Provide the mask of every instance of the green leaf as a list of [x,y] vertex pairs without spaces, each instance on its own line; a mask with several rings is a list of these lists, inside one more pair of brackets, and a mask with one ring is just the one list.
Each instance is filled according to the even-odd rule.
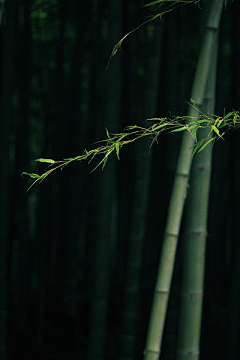
[[223,138],[218,129],[218,128],[214,125],[211,126],[212,129],[218,136],[219,137],[223,139]]
[[180,132],[186,130],[187,130],[189,129],[185,126],[183,126],[183,127],[172,130],[170,131],[173,132]]
[[223,119],[219,117],[215,120],[214,126],[218,128],[219,128],[223,121]]
[[102,165],[102,171],[104,169],[108,160],[108,156],[107,153],[103,160]]
[[233,118],[233,123],[235,127],[237,119],[238,118],[238,114],[236,112]]
[[191,128],[188,130],[190,130],[193,137],[196,142],[197,140],[197,131],[196,127]]
[[154,1],[150,3],[143,5],[143,7],[147,7],[156,5],[162,3],[167,2],[182,3],[182,2],[185,3],[191,3],[194,1],[192,0],[157,0],[155,1]]
[[226,119],[230,117],[235,113],[233,112],[229,112],[228,114],[224,116],[224,119]]
[[[126,126],[126,128],[124,129],[128,130],[132,130],[137,128],[137,125],[134,125],[130,126]],[[150,118],[149,120],[151,120]]]
[[193,105],[191,106],[196,107],[196,104],[194,100],[192,98],[191,101],[190,105]]
[[36,179],[40,178],[40,175],[34,173],[22,172],[21,174],[22,176],[25,175],[30,177],[34,179]]
[[145,119],[148,121],[161,121],[161,118],[147,118],[149,119]]
[[201,146],[199,148],[197,151],[198,152],[202,152],[200,151],[204,150],[204,148],[206,148],[211,142],[215,140],[216,139],[212,138],[210,139]]
[[195,122],[198,124],[206,123],[210,123],[210,120],[206,119],[202,119],[204,120],[196,120]]
[[166,0],[159,0],[143,5],[143,7],[147,7],[156,5],[157,4],[162,3]]
[[115,146],[116,150],[116,154],[119,161],[120,159],[119,153],[120,149],[119,144],[120,143],[116,142]]
[[193,147],[193,150],[192,157],[197,153],[203,142],[202,140],[196,143],[195,144]]
[[108,138],[111,139],[111,137],[107,128],[106,129],[106,133]]
[[39,158],[34,161],[45,163],[55,164],[55,160],[51,159]]
[[156,131],[157,131],[163,128],[164,127],[169,126],[172,124],[170,123],[166,123],[158,125],[156,123],[156,128],[154,124],[153,126],[153,130]]

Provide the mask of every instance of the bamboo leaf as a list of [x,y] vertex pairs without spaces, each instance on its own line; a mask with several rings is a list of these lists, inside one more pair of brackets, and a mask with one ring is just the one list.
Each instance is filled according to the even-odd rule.
[[197,124],[208,123],[211,121],[207,119],[203,119],[201,120],[197,120],[196,122]]
[[218,136],[219,137],[223,139],[223,138],[218,129],[218,128],[214,125],[211,126],[212,129]]
[[217,126],[215,127],[219,128],[223,121],[223,119],[219,117],[215,120],[214,126]]
[[137,125],[134,125],[130,126],[126,126],[126,128],[124,129],[128,130],[132,130],[137,128]]
[[172,130],[170,131],[172,132],[180,132],[185,130],[189,130],[188,129],[186,126],[185,126]]
[[224,119],[226,119],[230,117],[235,113],[233,112],[229,112],[228,114],[224,116]]
[[204,151],[204,147],[205,149],[211,142],[215,140],[215,138],[212,138],[210,139],[201,146],[197,151],[198,153],[202,151],[203,149]]
[[111,137],[107,128],[106,129],[106,133],[108,138],[111,139]]
[[150,3],[143,5],[143,7],[147,7],[156,5],[157,4],[162,3],[166,1],[168,1],[168,2],[172,0],[156,0],[158,1],[154,1]]
[[40,175],[39,174],[24,172],[21,173],[22,176],[25,175],[30,177],[34,179],[36,179],[40,178]]
[[161,121],[161,119],[159,118],[149,118],[145,120],[149,121]]
[[236,112],[233,118],[233,123],[235,127],[237,119],[238,118],[238,114]]
[[55,164],[55,160],[51,159],[39,158],[34,161],[45,163]]
[[196,127],[193,128],[188,130],[191,130],[191,133],[193,137],[195,140],[196,142],[197,140],[197,131]]
[[117,141],[115,145],[116,153],[118,160],[120,160],[120,154],[119,156],[120,147],[118,142]]
[[171,123],[163,123],[165,124],[156,125],[156,128],[154,124],[153,126],[153,130],[156,131],[157,131],[167,126],[171,125]]
[[189,105],[193,106],[195,109],[196,105],[196,104],[194,100],[192,99],[191,98],[191,103]]
[[143,5],[143,7],[147,7],[156,5],[161,3],[168,2],[183,3],[191,3],[195,1],[193,0],[157,0],[155,1],[154,1],[150,3]]
[[196,143],[195,144],[193,147],[193,151],[192,156],[193,158],[196,153],[197,153],[203,142],[203,140],[199,141]]
[[102,167],[102,171],[104,169],[108,160],[108,155],[106,155],[103,160]]

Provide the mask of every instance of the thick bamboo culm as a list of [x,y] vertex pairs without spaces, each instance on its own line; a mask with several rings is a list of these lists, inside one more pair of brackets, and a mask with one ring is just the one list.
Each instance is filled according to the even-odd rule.
[[[194,157],[191,170],[189,194],[186,205],[186,227],[183,240],[183,279],[178,336],[177,360],[195,359],[199,359],[200,353],[200,341],[201,323],[204,283],[205,253],[205,249],[207,234],[208,207],[211,173],[212,146],[208,146],[205,150],[201,152]],[[215,106],[216,80],[217,46],[218,44],[217,38],[213,48],[212,61],[212,65],[210,69],[204,102],[202,111],[207,114],[213,114]],[[200,129],[198,135],[200,139],[208,135],[210,129]]]
[[[144,353],[144,360],[158,360],[161,353],[161,346],[167,308],[175,259],[177,245],[183,210],[187,192],[188,180],[192,159],[192,148],[194,141],[192,137],[186,131],[183,136],[171,198],[168,211],[168,215],[159,266],[154,294],[146,345]],[[212,59],[212,50],[216,40],[222,11],[223,5],[223,0],[213,0],[205,26],[204,34],[198,62],[191,94],[191,98],[195,101],[197,108],[201,108],[203,104],[208,77]],[[191,107],[189,113],[189,117],[198,117],[198,111]]]

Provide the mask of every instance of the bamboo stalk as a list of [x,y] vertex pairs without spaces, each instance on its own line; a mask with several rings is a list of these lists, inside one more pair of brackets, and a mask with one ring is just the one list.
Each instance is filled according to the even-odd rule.
[[4,171],[0,171],[0,181],[1,185],[0,190],[0,211],[1,215],[0,236],[1,239],[0,244],[0,315],[0,359],[5,360],[9,357],[9,348],[7,343],[8,315],[8,298],[9,290],[7,286],[8,274],[8,262],[9,248],[10,232],[9,221],[11,212],[10,203],[12,182],[9,181],[13,164],[10,160],[10,144],[11,126],[13,117],[11,104],[12,100],[13,88],[14,80],[13,76],[14,72],[14,60],[16,45],[16,28],[17,20],[18,2],[9,0],[7,3],[7,10],[5,20],[5,25],[1,54],[1,79],[0,90],[1,96],[0,119],[0,125],[1,129],[0,138],[0,162]]
[[[191,178],[189,196],[187,201],[186,224],[186,229],[183,241],[183,281],[181,299],[178,342],[177,356],[177,360],[194,359],[199,359],[200,353],[200,338],[204,280],[205,256],[205,249],[207,233],[207,223],[209,195],[211,172],[212,146],[208,146],[205,150],[196,155],[194,159],[191,171]],[[203,111],[210,114],[214,113],[215,101],[217,51],[217,38],[216,43],[213,49],[212,60],[212,64],[209,73],[206,95],[203,107]],[[208,135],[209,129],[200,130],[200,135],[203,139]]]
[[[154,294],[146,345],[144,353],[144,360],[158,360],[161,353],[161,346],[166,314],[169,295],[174,265],[176,251],[181,221],[186,195],[189,175],[192,158],[192,148],[194,141],[190,135],[186,131],[183,135],[173,188],[168,211],[168,217],[165,230],[162,249]],[[205,27],[203,41],[195,74],[194,82],[192,88],[191,97],[195,102],[198,108],[202,106],[204,98],[205,89],[208,77],[211,61],[213,44],[215,43],[223,5],[223,0],[213,0]],[[197,110],[190,107],[189,116],[198,116]]]
[[5,0],[0,0],[0,27],[2,24],[2,19],[4,10],[4,6]]
[[[113,274],[115,270],[117,239],[117,215],[118,211],[117,206],[117,183],[116,164],[113,159],[107,168],[100,177],[95,173],[92,191],[92,212],[91,217],[95,227],[91,230],[93,239],[92,246],[93,248],[91,258],[92,263],[90,277],[91,278],[90,299],[89,333],[87,359],[90,360],[103,360],[108,357],[106,348],[108,333],[108,316],[110,296],[110,287]],[[121,59],[119,56],[108,70],[108,75],[106,85],[105,106],[103,110],[103,117],[105,120],[105,126],[109,129],[114,128],[115,132],[119,126],[119,118],[116,114],[120,114],[121,94],[122,81],[121,80]],[[115,38],[120,37],[122,17],[122,0],[117,3],[113,0],[109,1],[109,43],[113,43]],[[100,123],[95,125],[97,130],[103,126]]]
[[[134,190],[131,209],[131,217],[125,267],[125,279],[123,293],[123,300],[121,316],[121,323],[119,339],[119,359],[130,360],[135,358],[139,348],[139,325],[141,313],[140,308],[140,301],[141,275],[142,267],[144,242],[147,222],[146,221],[150,183],[150,176],[152,156],[150,152],[146,152],[146,142],[143,141],[136,144],[134,160],[134,167],[136,180],[134,184]],[[144,99],[144,107],[139,107],[139,101],[133,100],[133,107],[132,112],[135,117],[139,117],[139,110],[143,111],[145,117],[156,115],[157,95],[157,91],[159,79],[159,72],[161,68],[162,55],[163,34],[164,30],[163,26],[159,26],[154,29],[154,39],[145,39],[144,54],[146,58],[144,63],[146,82],[145,80]],[[158,40],[157,45],[149,57],[149,47]],[[134,90],[134,95],[136,98],[136,90]]]

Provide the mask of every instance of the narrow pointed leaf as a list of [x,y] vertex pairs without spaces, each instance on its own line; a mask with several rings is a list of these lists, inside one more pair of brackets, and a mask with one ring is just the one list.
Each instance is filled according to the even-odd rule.
[[157,131],[167,126],[171,125],[171,123],[163,123],[165,124],[156,125],[156,127],[153,127],[154,131]]
[[55,162],[56,161],[52,159],[39,158],[34,161],[45,163],[47,163],[54,164]]
[[210,139],[206,142],[199,148],[197,152],[200,152],[206,148],[209,144],[215,140],[215,138],[212,138]]
[[143,5],[143,7],[147,7],[156,5],[157,4],[162,3],[166,0],[156,0],[158,1],[154,1],[150,3]]
[[118,141],[115,145],[116,153],[118,160],[120,160],[120,156],[119,153],[120,149]]
[[193,0],[174,0],[176,1],[172,0],[158,0],[154,1],[150,3],[143,5],[143,7],[147,7],[156,5],[161,3],[168,2],[183,3],[191,3],[195,1]]
[[226,119],[230,117],[235,113],[233,112],[229,112],[228,114],[223,117]]
[[105,167],[108,159],[108,155],[104,157],[102,167],[102,171]]
[[196,122],[197,124],[208,123],[211,121],[207,119],[203,119],[201,120],[197,120]]
[[218,136],[219,137],[223,139],[223,138],[218,129],[215,125],[212,125],[211,129],[212,127],[212,129]]
[[183,126],[183,127],[172,130],[170,131],[173,132],[180,132],[186,130],[187,130],[189,129],[185,126]]
[[197,140],[197,130],[195,126],[194,128],[190,129],[191,131],[191,133],[193,137],[195,140],[196,142]]
[[235,127],[237,119],[238,118],[238,114],[236,112],[233,118],[233,123]]
[[111,137],[107,128],[106,129],[106,133],[108,138],[111,139]]
[[24,172],[21,173],[22,176],[25,175],[30,177],[34,179],[36,179],[40,178],[40,175],[39,174]]

